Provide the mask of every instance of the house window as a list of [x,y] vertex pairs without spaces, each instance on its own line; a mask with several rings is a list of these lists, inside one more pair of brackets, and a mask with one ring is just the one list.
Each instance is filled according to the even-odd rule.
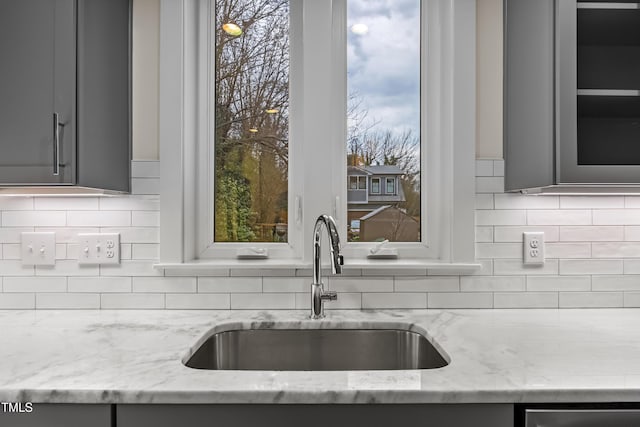
[[[422,107],[420,85],[426,73],[421,73],[422,33],[420,0],[409,0],[401,2],[382,2],[371,0],[347,0],[347,89],[348,95],[347,122],[347,165],[360,167],[374,174],[398,174],[404,192],[397,194],[394,178],[377,178],[372,183],[372,194],[381,194],[380,181],[384,184],[384,194],[399,196],[388,200],[370,199],[365,206],[352,204],[347,206],[347,216],[352,219],[359,219],[371,223],[383,221],[381,216],[370,215],[371,211],[378,212],[378,208],[391,204],[401,213],[388,218],[381,227],[388,229],[388,234],[382,236],[377,230],[374,234],[353,236],[353,240],[364,241],[378,240],[382,238],[392,241],[420,241],[421,214],[421,111]],[[408,230],[401,235],[392,231],[400,228]]]
[[375,194],[379,194],[380,192],[380,178],[372,178],[371,181],[371,193]]
[[366,183],[367,177],[365,176],[349,176],[349,185],[348,189],[351,190],[365,190],[366,188]]
[[349,189],[352,190],[356,190],[358,187],[358,177],[354,176],[350,176],[349,179]]
[[[419,222],[419,236],[415,239],[399,239],[389,244],[401,258],[444,263],[473,261],[473,226],[475,97],[475,0],[445,0],[386,2],[392,5],[378,15],[370,0],[173,0],[161,2],[160,127],[161,189],[161,263],[174,265],[200,259],[199,266],[217,262],[227,268],[242,254],[258,254],[285,261],[286,265],[308,265],[312,259],[312,232],[316,217],[327,212],[336,218],[344,242],[343,251],[346,261],[364,259],[375,245],[365,240],[346,242],[348,225],[359,224],[360,233],[368,224],[350,214],[347,196],[348,189],[368,190],[366,179],[371,179],[368,196],[375,193],[380,205],[367,207],[368,213],[380,208],[378,220],[403,214]],[[418,165],[413,169],[402,164],[392,142],[407,136],[408,158]],[[405,190],[417,194],[415,211],[396,198]],[[344,167],[346,162],[353,167],[373,169],[352,181]],[[395,176],[394,195],[383,194],[384,176]],[[366,144],[383,144],[388,143],[375,160]],[[356,94],[366,114],[350,114]],[[369,128],[364,116],[380,121],[380,129]],[[394,93],[407,102],[406,109],[394,101],[389,95]],[[407,5],[403,14],[392,10],[397,4]],[[384,44],[374,41],[381,31]],[[248,269],[253,262],[242,261]]]
[[393,178],[386,178],[386,193],[389,194],[395,194],[395,179]]

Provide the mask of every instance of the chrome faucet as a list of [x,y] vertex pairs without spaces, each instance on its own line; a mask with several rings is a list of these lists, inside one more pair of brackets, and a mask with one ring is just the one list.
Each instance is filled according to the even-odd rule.
[[324,300],[337,300],[337,293],[334,291],[325,291],[321,279],[321,256],[320,252],[321,230],[323,224],[328,233],[330,248],[332,272],[335,274],[340,274],[344,263],[343,257],[340,253],[340,240],[335,221],[331,216],[325,215],[320,215],[316,221],[314,228],[313,265],[313,282],[311,285],[311,313],[310,317],[313,319],[320,319],[325,317],[324,312]]

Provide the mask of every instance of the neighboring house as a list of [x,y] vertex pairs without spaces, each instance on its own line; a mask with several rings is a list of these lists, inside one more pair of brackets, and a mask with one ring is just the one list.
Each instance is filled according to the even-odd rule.
[[347,182],[348,188],[347,194],[348,212],[348,221],[358,220],[362,217],[384,206],[395,205],[405,201],[405,195],[400,180],[401,176],[406,173],[397,166],[391,165],[373,165],[371,166],[348,166],[347,171],[348,178]]
[[359,219],[359,241],[381,241],[386,239],[390,241],[401,242],[412,242],[419,241],[420,233],[420,223],[401,209],[388,205],[383,206],[364,216]]

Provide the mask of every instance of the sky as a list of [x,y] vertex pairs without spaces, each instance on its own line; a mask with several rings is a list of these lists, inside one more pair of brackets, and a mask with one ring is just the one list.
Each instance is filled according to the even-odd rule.
[[348,89],[350,94],[355,93],[361,98],[363,106],[368,109],[368,119],[379,122],[374,129],[395,131],[399,133],[411,129],[414,135],[419,135],[420,79],[420,0],[347,0],[347,24],[349,29],[355,24],[364,24],[369,28],[366,34],[358,35],[348,30],[347,58],[348,62]]

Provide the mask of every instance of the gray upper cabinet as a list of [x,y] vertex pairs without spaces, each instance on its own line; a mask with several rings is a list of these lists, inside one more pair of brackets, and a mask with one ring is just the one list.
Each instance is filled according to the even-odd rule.
[[0,186],[36,186],[49,185],[78,186],[125,192],[130,191],[130,145],[131,109],[130,65],[131,9],[130,0],[0,0],[0,156]]
[[628,1],[522,0],[505,0],[505,113],[504,130],[505,146],[505,191],[580,192],[639,191],[640,180],[640,4]]

